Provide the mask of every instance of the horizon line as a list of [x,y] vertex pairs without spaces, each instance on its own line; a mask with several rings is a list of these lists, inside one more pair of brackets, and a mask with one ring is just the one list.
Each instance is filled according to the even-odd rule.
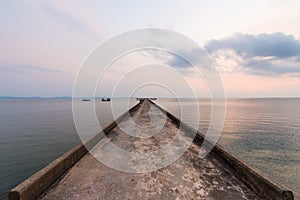
[[[110,96],[104,95],[102,96],[97,96],[93,97],[83,96],[74,97],[70,96],[0,96],[0,99],[61,99],[66,98],[64,99],[81,98],[92,98],[90,99],[97,98],[108,97]],[[264,97],[228,97],[224,99],[276,99],[300,98],[300,96],[266,96]],[[152,98],[171,99],[175,99],[177,98],[169,97],[144,97],[138,96],[140,97],[133,97],[120,96],[116,97],[110,97],[111,98]],[[199,97],[196,99],[212,99],[209,97]],[[178,99],[194,99],[191,97],[182,97]],[[215,99],[222,99],[224,98],[212,98]]]

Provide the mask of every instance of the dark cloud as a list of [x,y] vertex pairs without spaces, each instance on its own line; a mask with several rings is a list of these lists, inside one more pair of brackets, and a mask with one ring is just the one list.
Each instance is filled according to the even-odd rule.
[[291,74],[296,75],[300,74],[300,63],[292,60],[284,59],[279,59],[273,58],[275,59],[259,61],[249,59],[243,63],[244,70],[245,72],[257,75],[263,75],[274,76],[286,74]]
[[218,50],[232,50],[240,57],[242,61],[238,61],[244,72],[249,73],[260,75],[270,75],[295,74],[300,74],[300,41],[291,35],[287,35],[278,32],[270,34],[264,33],[256,35],[244,34],[237,34],[231,37],[226,38],[217,40],[212,40],[208,42],[205,46],[206,50],[213,55],[217,55]]
[[[179,67],[181,68],[192,67],[192,64],[198,63],[200,58],[201,52],[198,51],[200,50],[194,49],[188,52],[179,52],[179,54],[171,54],[171,55],[170,59],[166,61],[166,64],[172,67]],[[185,57],[181,56],[182,55],[189,55],[189,59]]]
[[170,59],[165,61],[165,64],[169,65],[169,66],[177,68],[176,67],[182,68],[189,67],[190,67],[193,65],[187,61],[183,58],[175,54],[170,54],[172,55]]
[[210,53],[220,49],[233,49],[238,54],[245,57],[264,56],[262,57],[273,56],[279,58],[283,58],[295,56],[300,56],[300,41],[296,40],[294,36],[290,35],[286,35],[282,33],[275,33],[269,34],[263,33],[258,35],[242,34],[237,34],[234,36],[228,38],[217,40],[212,40],[205,45],[205,49]]

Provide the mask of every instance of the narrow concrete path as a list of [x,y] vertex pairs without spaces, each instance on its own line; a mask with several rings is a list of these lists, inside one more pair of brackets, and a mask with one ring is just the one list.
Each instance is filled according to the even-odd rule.
[[[153,172],[137,173],[131,173],[119,171],[106,166],[99,161],[89,153],[85,156],[68,171],[64,177],[55,184],[40,198],[46,200],[65,199],[76,200],[103,199],[107,200],[112,199],[218,199],[222,200],[243,199],[259,199],[256,195],[247,188],[243,183],[236,179],[231,171],[225,168],[218,160],[211,156],[201,159],[197,157],[200,147],[192,143],[185,153],[180,158],[170,165]],[[108,135],[109,141],[120,148],[130,152],[145,152],[158,150],[168,143],[173,140],[180,131],[176,125],[162,112],[155,106],[146,101],[129,117],[122,121],[119,126],[112,130]],[[101,141],[93,150],[95,157],[104,155],[107,147],[107,142]],[[156,125],[163,126],[158,129]],[[133,131],[129,134],[125,134],[129,131]],[[112,158],[112,160],[118,160],[118,158]]]

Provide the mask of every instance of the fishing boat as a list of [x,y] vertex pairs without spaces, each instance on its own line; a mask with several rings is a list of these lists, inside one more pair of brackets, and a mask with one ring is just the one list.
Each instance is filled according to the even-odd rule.
[[106,102],[104,101],[111,101],[111,98],[107,98],[103,97],[102,100],[102,101]]

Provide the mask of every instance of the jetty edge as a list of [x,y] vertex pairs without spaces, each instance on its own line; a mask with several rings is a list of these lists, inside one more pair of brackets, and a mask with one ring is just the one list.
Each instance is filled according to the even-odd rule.
[[[88,152],[88,150],[92,148],[107,134],[117,126],[117,123],[121,121],[132,112],[136,110],[143,102],[147,101],[154,105],[164,113],[176,124],[180,125],[182,127],[187,131],[195,131],[182,122],[175,116],[150,100],[146,99],[142,99],[139,103],[123,114],[119,118],[108,125],[98,134],[83,144],[78,145],[63,155],[52,162],[48,165],[20,184],[10,191],[8,195],[8,199],[20,199],[25,200],[38,198],[43,193],[55,182],[61,177]],[[241,181],[255,193],[260,197],[264,199],[294,199],[292,191],[289,190],[270,180],[264,175],[257,170],[233,155],[217,144],[213,148],[211,153],[223,164],[227,166],[234,174]],[[204,134],[198,131],[193,143],[201,144],[204,139]]]
[[[273,181],[260,171],[254,167],[247,163],[242,160],[226,150],[221,146],[217,142],[210,153],[216,157],[225,165],[233,171],[234,175],[253,191],[259,196],[264,199],[281,200],[293,200],[294,198],[293,192],[287,188]],[[195,138],[193,142],[197,143],[197,144],[201,145],[205,137],[203,133],[198,130],[195,130],[191,127],[187,125],[174,115],[162,107],[154,103],[153,101],[149,100],[149,101],[163,112],[172,120],[183,128],[188,131],[195,132],[197,133]],[[209,141],[206,141],[210,146]]]

